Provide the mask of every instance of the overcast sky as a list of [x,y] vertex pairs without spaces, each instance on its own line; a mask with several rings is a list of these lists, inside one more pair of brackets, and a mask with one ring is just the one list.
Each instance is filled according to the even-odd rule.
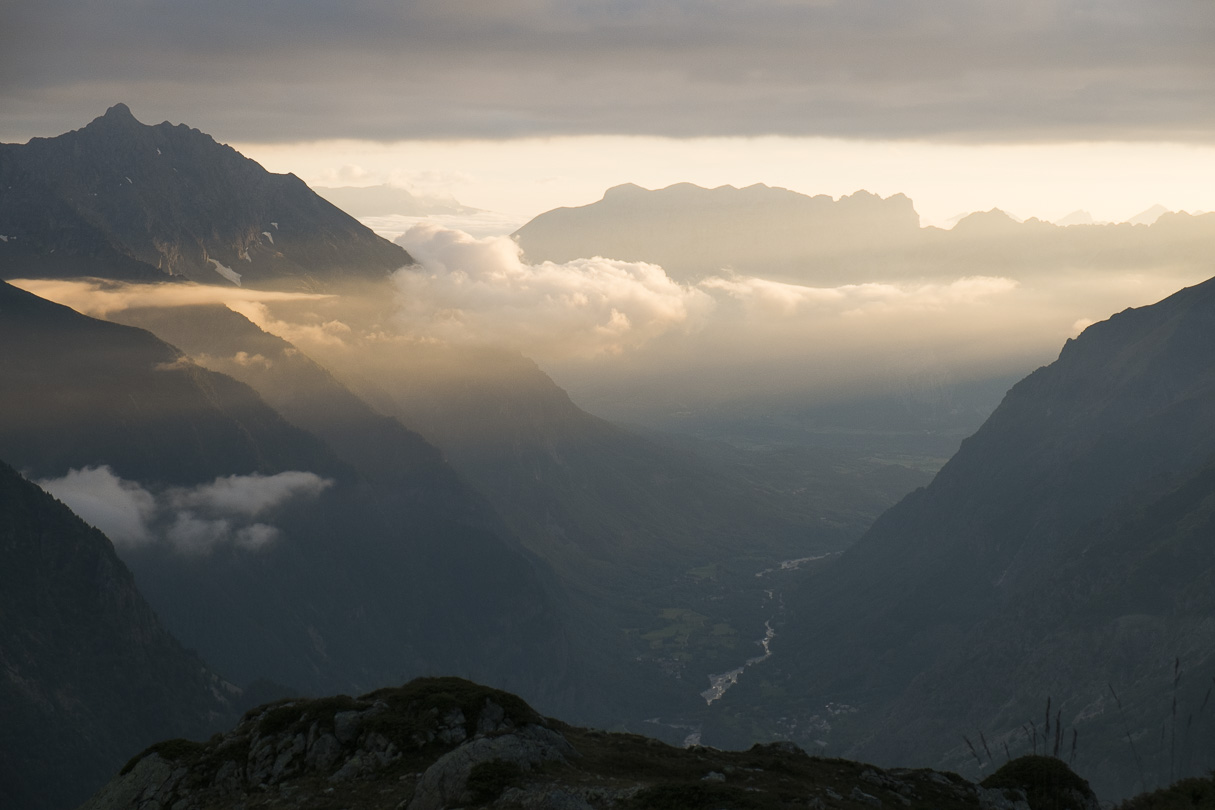
[[123,100],[148,120],[187,120],[234,141],[289,141],[343,137],[386,140],[571,134],[758,135],[943,138],[968,140],[1109,139],[1208,141],[1215,132],[1215,2],[1206,0],[566,0],[3,0],[0,30],[0,103],[5,141],[77,127],[114,101]]
[[[120,100],[144,122],[188,122],[279,171],[294,171],[312,184],[395,182],[525,218],[557,205],[586,204],[616,183],[769,183],[809,193],[907,192],[935,224],[957,213],[999,205],[1023,216],[1059,217],[1083,206],[1099,218],[1129,217],[1154,203],[1191,210],[1215,207],[1200,191],[1215,165],[1215,0],[467,0],[0,0],[0,142],[19,142],[80,127]],[[1077,168],[1075,145],[1104,144]],[[875,178],[874,166],[900,169]]]

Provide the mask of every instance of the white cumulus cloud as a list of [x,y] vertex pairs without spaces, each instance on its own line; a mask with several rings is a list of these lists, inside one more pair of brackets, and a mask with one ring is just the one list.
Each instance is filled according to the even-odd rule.
[[207,554],[219,545],[232,545],[249,550],[256,550],[277,540],[281,534],[276,527],[261,523],[238,527],[230,520],[201,518],[190,511],[178,513],[165,532],[166,539],[180,552],[190,554]]
[[269,476],[258,475],[235,475],[217,478],[214,482],[187,489],[174,489],[167,493],[168,500],[174,507],[201,508],[217,513],[254,517],[297,496],[314,497],[333,484],[332,480],[322,478],[311,472],[289,471]]
[[100,318],[124,309],[149,306],[164,307],[222,303],[235,309],[241,306],[254,306],[268,302],[322,301],[328,295],[258,290],[187,283],[169,285],[151,284],[131,284],[90,279],[12,279],[10,283],[35,295],[70,307],[81,313]]
[[712,298],[703,291],[673,282],[658,265],[593,257],[562,263],[526,264],[517,245],[507,237],[477,238],[433,224],[418,224],[397,240],[421,263],[421,268],[405,268],[394,275],[401,302],[399,316],[402,327],[410,332],[444,340],[506,344],[534,357],[611,355],[635,348],[666,332],[696,328],[713,307]]
[[134,482],[126,481],[115,476],[107,465],[71,470],[62,478],[37,481],[44,490],[65,504],[81,518],[106,534],[117,545],[136,545],[149,542],[148,520],[155,514],[157,507],[154,496]]
[[290,471],[272,475],[236,475],[217,478],[213,482],[190,488],[173,488],[154,493],[137,483],[119,478],[108,465],[70,470],[64,477],[36,482],[46,491],[60,500],[87,522],[104,532],[119,549],[161,543],[185,554],[206,554],[223,545],[255,551],[280,539],[282,533],[277,527],[254,519],[272,509],[285,505],[294,498],[314,498],[334,483],[310,472]]
[[818,287],[736,274],[726,270],[696,284],[678,284],[659,265],[594,257],[559,263],[524,263],[518,246],[507,237],[478,238],[431,223],[418,225],[397,240],[421,262],[420,267],[402,269],[394,277],[399,293],[399,329],[414,336],[444,341],[508,345],[542,362],[570,363],[582,359],[636,356],[661,337],[689,348],[715,352],[726,346],[732,353],[748,346],[765,357],[771,340],[797,346],[832,323],[851,322],[854,329],[866,329],[870,335],[909,328],[923,330],[906,319],[939,319],[942,311],[955,320],[974,305],[996,301],[1019,287],[1014,279],[974,275],[947,281],[870,282]]

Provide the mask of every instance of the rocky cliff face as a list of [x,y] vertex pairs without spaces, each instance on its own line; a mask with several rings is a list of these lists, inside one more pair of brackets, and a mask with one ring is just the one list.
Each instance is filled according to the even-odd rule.
[[[344,697],[282,702],[253,710],[231,731],[203,743],[176,740],[159,743],[131,761],[115,779],[83,806],[82,810],[156,810],[246,806],[280,809],[336,807],[417,810],[480,806],[569,810],[599,808],[696,809],[723,806],[751,808],[923,806],[993,810],[1029,810],[1023,788],[986,789],[948,773],[879,769],[859,763],[811,758],[792,745],[758,746],[746,752],[725,752],[701,748],[677,749],[643,737],[576,728],[540,716],[515,696],[452,678],[418,679],[399,689],[384,689],[357,699]],[[1094,807],[1089,798],[1069,807]]]
[[73,807],[97,788],[125,759],[154,740],[173,735],[199,735],[230,722],[235,689],[209,672],[195,655],[184,650],[160,624],[107,538],[6,465],[0,462],[0,718],[0,805],[10,810]]
[[346,282],[380,278],[413,261],[403,249],[387,242],[317,195],[294,175],[275,175],[207,135],[184,125],[143,125],[120,103],[85,127],[53,138],[37,138],[24,145],[0,144],[0,274],[3,278],[93,276],[123,280],[160,280],[183,277],[200,283],[301,289],[328,288]]

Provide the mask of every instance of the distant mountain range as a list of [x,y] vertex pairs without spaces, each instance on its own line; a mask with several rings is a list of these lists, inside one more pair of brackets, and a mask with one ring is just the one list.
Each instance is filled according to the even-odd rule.
[[921,224],[910,200],[901,194],[884,199],[863,191],[835,200],[826,195],[810,196],[759,184],[740,189],[728,185],[708,190],[685,182],[652,192],[630,183],[609,189],[601,201],[577,208],[560,208],[539,215],[513,234],[530,261],[566,262],[579,257],[601,256],[628,261],[645,261],[661,265],[671,277],[682,281],[695,280],[728,268],[740,273],[755,274],[761,268],[779,275],[797,274],[802,263],[812,258],[821,263],[881,251],[907,249],[917,244]]
[[[1138,225],[1152,225],[1163,215],[1171,212],[1161,204],[1156,204],[1125,220],[1125,224]],[[1097,222],[1087,210],[1077,210],[1061,218],[1053,221],[1057,226],[1088,225],[1107,225],[1113,223],[1107,222]]]
[[1170,212],[1163,205],[1155,204],[1135,215],[1126,221],[1130,224],[1139,224],[1152,225],[1163,215]]
[[529,261],[561,261],[594,256],[661,264],[671,277],[686,282],[726,272],[812,285],[825,285],[983,274],[1035,279],[1058,271],[1148,269],[1204,266],[1215,244],[1215,214],[1193,215],[1149,209],[1135,219],[1152,224],[1114,224],[1066,227],[1031,218],[1021,223],[999,209],[964,215],[950,231],[923,227],[910,199],[899,193],[885,199],[863,191],[835,200],[825,195],[811,196],[759,184],[740,189],[729,186],[707,189],[685,183],[650,191],[628,183],[608,190],[601,201],[580,207],[556,209],[537,216],[513,234]]
[[[1215,720],[1206,701],[1215,675],[1211,538],[1215,536],[1215,385],[1215,281],[1208,281],[1151,306],[1121,312],[1068,342],[1057,360],[1015,385],[996,411],[926,488],[909,495],[840,558],[804,580],[790,601],[791,617],[774,642],[771,668],[729,694],[739,715],[720,719],[718,744],[739,742],[731,726],[753,727],[757,713],[799,715],[798,734],[824,740],[830,751],[844,755],[965,769],[974,758],[961,739],[984,736],[1000,761],[1006,743],[1013,754],[1050,749],[1061,722],[1065,748],[1077,730],[1076,766],[1104,796],[1126,795],[1209,769],[1215,744]],[[1054,731],[1045,733],[1047,699]]]
[[24,145],[0,144],[0,278],[57,278],[102,273],[105,278],[148,281],[183,278],[202,283],[302,289],[328,288],[338,284],[379,279],[413,261],[403,249],[381,238],[312,191],[294,175],[273,175],[231,148],[186,125],[141,125],[124,104],[116,104],[86,127],[52,138],[36,138]]

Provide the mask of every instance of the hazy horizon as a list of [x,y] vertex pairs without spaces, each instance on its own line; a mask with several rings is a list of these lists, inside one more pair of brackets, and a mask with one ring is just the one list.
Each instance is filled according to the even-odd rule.
[[1167,143],[1072,142],[981,145],[923,141],[851,141],[816,138],[760,137],[725,139],[681,139],[615,136],[572,136],[559,138],[456,142],[429,141],[385,143],[342,141],[293,144],[239,143],[233,146],[277,173],[295,173],[314,187],[391,185],[424,196],[445,196],[467,206],[505,215],[521,224],[552,208],[584,206],[599,200],[607,189],[629,183],[653,190],[685,182],[704,187],[766,185],[813,196],[823,194],[837,198],[865,191],[884,197],[902,194],[912,199],[924,225],[949,229],[959,216],[998,208],[1021,220],[1035,218],[1053,222],[1083,210],[1099,222],[1124,222],[1158,204],[1172,211],[1204,212],[1215,209],[1215,146]]

